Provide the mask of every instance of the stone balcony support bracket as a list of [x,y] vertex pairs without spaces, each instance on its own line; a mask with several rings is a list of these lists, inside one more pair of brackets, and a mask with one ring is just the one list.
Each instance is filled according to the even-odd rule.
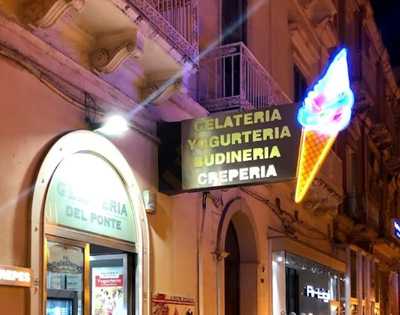
[[144,49],[144,39],[140,32],[136,30],[135,34],[131,34],[128,39],[120,39],[121,36],[111,35],[102,37],[97,41],[100,43],[99,48],[95,49],[90,56],[91,66],[96,73],[101,73],[106,74],[115,71],[123,62],[132,57],[138,59],[143,55]]
[[80,12],[84,7],[86,0],[34,0],[23,6],[22,11],[22,19],[26,25],[30,25],[34,27],[41,28],[48,28],[55,24],[61,17],[72,10],[74,12]]

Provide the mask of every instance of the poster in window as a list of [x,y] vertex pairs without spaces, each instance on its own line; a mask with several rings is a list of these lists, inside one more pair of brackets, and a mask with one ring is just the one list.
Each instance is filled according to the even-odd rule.
[[127,313],[124,305],[124,294],[126,294],[124,288],[124,278],[123,267],[99,267],[92,269],[92,315],[123,315]]
[[195,308],[195,299],[191,298],[176,296],[172,296],[162,293],[158,293],[154,295],[153,294],[152,305],[153,303],[152,312],[153,315],[196,315]]

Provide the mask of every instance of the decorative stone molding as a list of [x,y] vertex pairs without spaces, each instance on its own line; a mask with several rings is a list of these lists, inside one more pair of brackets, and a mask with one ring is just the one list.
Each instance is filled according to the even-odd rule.
[[386,167],[392,175],[395,175],[400,174],[400,157],[393,157],[393,155],[390,159],[385,162],[385,165]]
[[348,217],[349,216],[342,214],[340,214],[335,217],[334,226],[335,226],[334,231],[334,235],[336,240],[342,243],[347,243],[352,230],[353,230],[354,226],[354,224],[353,220]]
[[294,50],[294,58],[297,64],[301,69],[306,77],[310,79],[314,76],[321,58],[320,51],[318,46],[313,39],[300,22],[291,22],[289,25],[289,29],[292,43]]
[[298,0],[299,3],[306,11],[314,1],[315,0]]
[[228,252],[224,251],[216,251],[211,253],[215,260],[216,261],[220,262],[221,261],[225,260],[230,254]]
[[391,134],[387,127],[383,124],[374,124],[370,132],[370,135],[372,139],[376,145],[380,150],[383,150],[391,146],[393,142],[393,139]]
[[75,12],[80,12],[84,7],[86,0],[33,0],[28,4],[23,7],[23,19],[24,23],[40,28],[48,28],[55,24],[61,17],[69,11],[72,10]]
[[317,25],[316,29],[319,36],[324,45],[328,48],[332,48],[337,46],[339,41],[338,39],[338,35],[333,24],[332,18],[333,17],[327,16]]
[[367,113],[373,106],[373,101],[369,94],[366,90],[364,86],[363,86],[357,82],[352,86],[355,92],[356,97],[355,104],[355,108],[357,112],[357,114],[363,115]]
[[308,1],[309,3],[306,8],[307,12],[307,14],[314,25],[318,25],[327,19],[332,19],[337,12],[335,5],[332,1],[333,0],[317,0],[319,1],[313,0],[315,1]]
[[148,83],[142,90],[142,100],[148,102],[152,103],[155,105],[160,105],[168,101],[172,96],[178,92],[182,92],[185,93],[185,89],[181,79],[179,79],[174,82],[168,85],[168,81],[159,81]]
[[365,224],[356,224],[353,229],[351,233],[351,238],[352,242],[357,243],[365,242],[369,243],[373,243],[378,237],[378,233],[376,229],[374,228],[369,227]]
[[308,195],[303,203],[304,208],[310,211],[315,215],[320,216],[327,214],[333,216],[337,215],[339,205],[342,203],[343,199],[341,195],[340,195],[334,190],[324,181],[318,178],[313,181],[313,183],[310,188]]
[[[135,58],[139,58],[142,56],[144,49],[144,40],[140,33],[136,31],[136,35],[134,39],[123,40],[122,43],[113,46],[113,48],[106,48],[104,47],[96,49],[90,56],[90,60],[92,67],[96,72],[101,73],[110,73],[114,71],[126,60],[131,57]],[[109,42],[109,40],[101,39],[100,42]]]

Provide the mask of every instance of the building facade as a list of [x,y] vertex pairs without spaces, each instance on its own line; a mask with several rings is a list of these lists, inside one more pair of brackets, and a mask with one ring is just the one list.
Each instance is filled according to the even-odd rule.
[[[31,269],[31,288],[0,284],[0,306],[10,314],[153,314],[187,315],[326,314],[399,314],[400,202],[400,124],[399,90],[373,16],[372,6],[367,0],[201,0],[28,0],[16,2],[3,0],[0,4],[0,78],[2,96],[0,134],[0,212],[2,221],[0,267],[18,266]],[[162,141],[157,129],[160,122],[178,122],[220,112],[260,109],[272,104],[294,104],[302,100],[308,87],[318,78],[333,51],[342,46],[349,48],[352,87],[356,100],[351,124],[339,137],[301,205],[294,202],[295,181],[190,192],[167,192],[161,188],[164,182],[180,184],[174,174],[159,171],[159,150],[171,144]],[[130,119],[130,129],[123,136],[107,138],[95,130],[111,113],[122,113]]]

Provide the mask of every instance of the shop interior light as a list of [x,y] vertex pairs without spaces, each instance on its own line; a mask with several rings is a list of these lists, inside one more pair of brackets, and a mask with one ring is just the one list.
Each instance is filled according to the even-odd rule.
[[123,116],[119,115],[113,115],[107,118],[106,117],[105,123],[99,128],[96,131],[102,134],[109,136],[117,136],[121,135],[126,132],[129,128],[128,122]]
[[277,262],[279,263],[283,262],[283,257],[281,256],[277,256],[276,259]]

